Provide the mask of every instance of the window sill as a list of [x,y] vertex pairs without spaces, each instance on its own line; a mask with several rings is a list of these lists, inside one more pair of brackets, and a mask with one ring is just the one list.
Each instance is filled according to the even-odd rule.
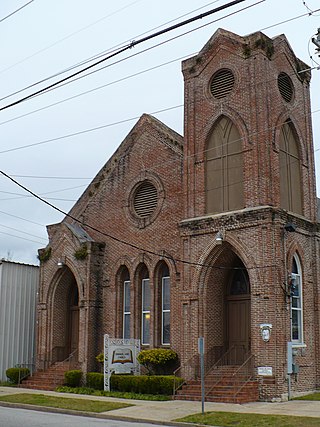
[[308,346],[304,343],[292,343],[292,348],[305,348]]

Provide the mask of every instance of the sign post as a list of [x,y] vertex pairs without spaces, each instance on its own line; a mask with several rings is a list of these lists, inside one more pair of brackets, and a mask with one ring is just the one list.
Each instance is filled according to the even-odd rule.
[[140,365],[137,360],[137,357],[140,351],[140,340],[132,339],[123,339],[111,338],[106,334],[104,337],[104,390],[110,391],[110,377],[112,372],[117,374],[124,373],[130,373],[136,375],[140,375]]
[[204,414],[205,394],[205,390],[204,371],[204,337],[199,337],[198,340],[198,351],[200,355],[200,362],[201,382],[201,398],[202,414]]

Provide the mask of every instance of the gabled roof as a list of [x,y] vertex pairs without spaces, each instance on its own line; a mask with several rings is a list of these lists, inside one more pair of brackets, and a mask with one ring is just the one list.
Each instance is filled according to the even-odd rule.
[[[95,193],[99,187],[101,182],[108,174],[112,173],[113,169],[117,166],[117,160],[123,156],[127,152],[131,150],[139,140],[140,136],[147,132],[153,135],[159,143],[169,147],[172,151],[174,153],[182,158],[183,150],[183,137],[179,134],[154,117],[148,114],[143,114],[135,125],[111,157],[98,173],[72,208],[69,213],[73,216],[78,216],[88,203],[91,195]],[[63,222],[68,222],[70,221],[67,216]]]

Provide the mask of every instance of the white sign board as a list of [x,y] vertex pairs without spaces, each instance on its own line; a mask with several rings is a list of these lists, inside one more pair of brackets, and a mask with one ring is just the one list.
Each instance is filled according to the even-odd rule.
[[106,334],[104,337],[104,390],[110,391],[110,377],[112,373],[119,374],[140,374],[140,365],[137,360],[137,357],[140,351],[140,340],[132,339],[125,339],[111,338]]
[[273,375],[273,371],[272,367],[258,367],[258,375],[261,376],[271,376]]

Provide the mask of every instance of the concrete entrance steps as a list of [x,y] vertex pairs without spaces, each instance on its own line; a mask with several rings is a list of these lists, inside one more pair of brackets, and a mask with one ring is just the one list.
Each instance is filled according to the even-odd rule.
[[[208,374],[205,379],[205,401],[210,402],[237,403],[246,403],[260,400],[259,399],[258,381],[253,380],[248,381],[248,376],[240,372],[237,372],[240,366],[231,366],[227,365],[218,367]],[[178,390],[174,399],[181,400],[201,400],[201,384],[200,380],[195,380],[193,381],[189,381]]]
[[26,388],[42,390],[55,390],[56,387],[64,384],[64,373],[70,369],[70,366],[68,362],[64,363],[65,362],[57,362],[45,370],[35,372],[31,377],[29,377],[21,382],[21,387]]

